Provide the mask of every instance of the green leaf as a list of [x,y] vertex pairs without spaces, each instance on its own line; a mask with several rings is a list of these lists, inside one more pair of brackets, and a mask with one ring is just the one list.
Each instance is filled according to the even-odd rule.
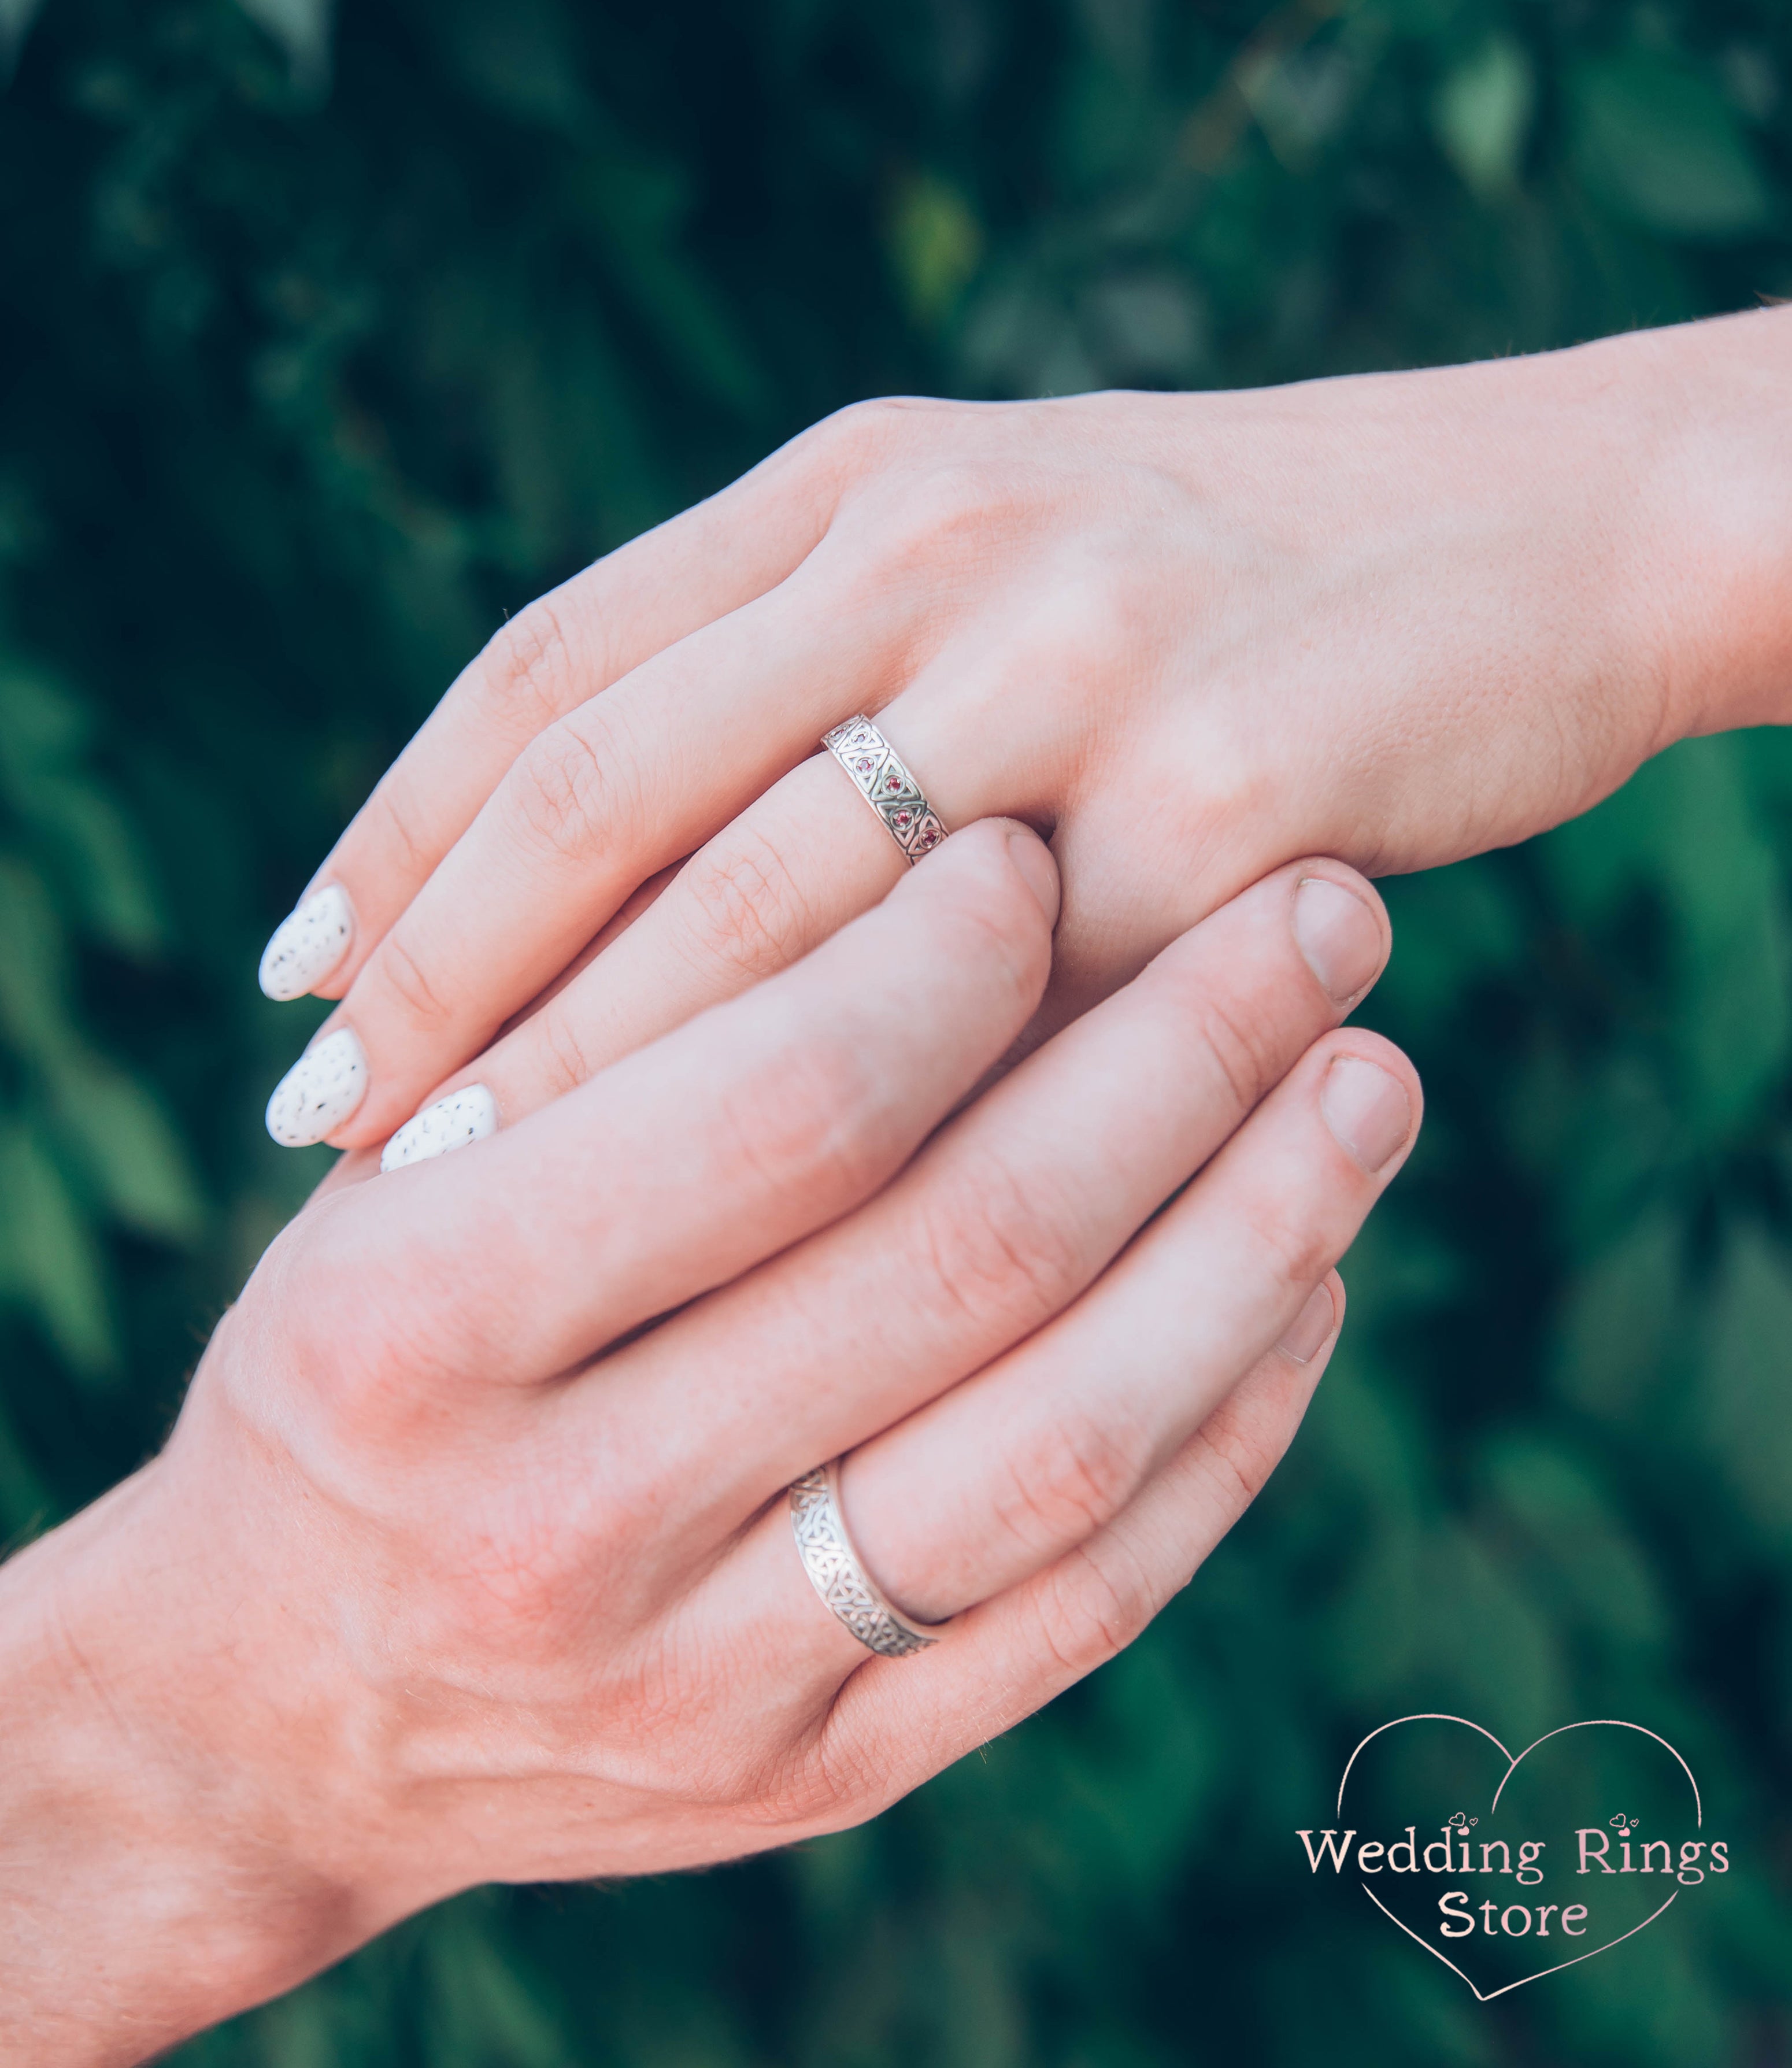
[[109,788],[83,764],[93,726],[88,707],[65,688],[21,669],[0,666],[0,792],[69,888],[76,916],[97,936],[129,954],[148,955],[161,945],[164,926],[149,887],[151,876],[147,858]]
[[[3,1404],[0,1401],[0,1557],[3,1557],[22,1541],[59,1518],[59,1505],[14,1431]],[[0,1301],[6,1297],[6,1267],[0,1263]]]
[[45,772],[35,777],[24,815],[51,854],[61,861],[75,889],[77,913],[91,934],[128,954],[146,957],[163,945],[164,926],[149,887],[149,864],[115,799],[85,776]]
[[1535,100],[1535,79],[1529,55],[1508,35],[1495,35],[1474,55],[1452,71],[1441,84],[1433,104],[1432,120],[1441,148],[1468,185],[1480,196],[1493,198],[1513,188],[1531,124]]
[[26,1125],[14,1120],[0,1122],[0,1256],[5,1260],[0,1290],[35,1315],[60,1355],[78,1375],[90,1381],[113,1377],[119,1367],[119,1352],[103,1260],[92,1231],[49,1150]]
[[0,88],[3,88],[10,78],[30,29],[43,3],[43,0],[0,0]]
[[259,2011],[253,2017],[258,2068],[336,2068],[344,2057],[341,2043],[344,2036],[336,2029],[326,1992],[315,1985],[298,1990]]
[[508,0],[502,8],[479,4],[479,0],[446,0],[441,9],[442,37],[466,85],[477,96],[523,123],[575,136],[593,121],[596,111],[581,78],[576,45],[565,10],[548,0]]
[[1382,888],[1393,928],[1394,944],[1390,963],[1375,994],[1375,1008],[1427,1024],[1453,1009],[1465,993],[1512,969],[1523,958],[1525,931],[1505,874],[1496,861],[1483,858],[1388,881]]
[[30,779],[43,771],[66,766],[86,751],[94,732],[92,710],[64,688],[34,670],[0,661],[0,776],[4,777],[10,798],[15,803],[27,792]]
[[462,1907],[436,1918],[426,1938],[434,1987],[435,2042],[429,2058],[443,2068],[565,2068],[575,2056],[558,2024],[500,1942],[479,1929],[479,1913]]
[[929,327],[940,323],[954,306],[977,271],[984,252],[984,237],[967,199],[955,185],[935,173],[913,173],[898,185],[891,210],[889,234],[892,261],[904,295],[916,320]]
[[205,1207],[188,1154],[158,1101],[146,1088],[96,1056],[88,1056],[75,1069],[60,1074],[56,1086],[58,1117],[94,1184],[119,1222],[144,1234],[181,1245],[195,1242],[206,1225]]
[[273,38],[287,55],[295,87],[307,93],[320,91],[328,78],[333,8],[332,0],[236,0],[236,4]]
[[573,184],[581,204],[583,229],[605,256],[613,278],[635,312],[689,381],[735,414],[751,418],[768,407],[766,380],[731,311],[718,299],[687,249],[693,197],[688,183],[669,166],[628,162],[605,157],[595,160]]
[[1792,1270],[1784,1253],[1751,1229],[1730,1244],[1711,1308],[1705,1358],[1692,1409],[1701,1435],[1755,1529],[1785,1556],[1792,1556]]
[[1639,51],[1581,66],[1570,77],[1576,165],[1588,188],[1611,206],[1644,226],[1671,236],[1710,239],[1740,237],[1765,227],[1770,214],[1767,190],[1731,104],[1717,85],[1688,61]]
[[62,1052],[77,1036],[68,1020],[65,955],[61,928],[42,878],[26,863],[0,855],[0,1032],[16,1054],[42,1062]]
[[1717,737],[1686,742],[1647,765],[1610,800],[1538,843],[1539,858],[1572,915],[1595,929],[1615,919],[1626,895],[1640,892],[1659,901],[1671,925],[1672,959],[1658,1003],[1684,1073],[1683,1119],[1706,1134],[1724,1134],[1748,1117],[1783,1068],[1792,1042],[1792,934],[1778,858],[1755,805],[1738,740]]
[[1686,1234],[1679,1216],[1668,1207],[1659,1205],[1631,1223],[1619,1239],[1582,1268],[1574,1279],[1557,1328],[1551,1359],[1555,1385],[1563,1397],[1586,1413],[1613,1423],[1635,1423],[1660,1398],[1676,1350],[1672,1327],[1684,1292]]
[[1535,1435],[1503,1432],[1488,1446],[1481,1467],[1489,1492],[1505,1522],[1536,1555],[1529,1575],[1531,1589],[1558,1618],[1571,1620],[1598,1636],[1631,1648],[1660,1647],[1668,1629],[1666,1607],[1639,1546],[1594,1474],[1558,1444]]

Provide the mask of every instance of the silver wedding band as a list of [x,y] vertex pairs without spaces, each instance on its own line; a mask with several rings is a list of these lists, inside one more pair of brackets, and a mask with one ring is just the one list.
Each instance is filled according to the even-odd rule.
[[822,743],[843,767],[878,815],[911,866],[947,837],[949,830],[929,804],[914,778],[871,720],[859,714],[834,727],[824,736]]
[[938,1641],[938,1629],[917,1625],[894,1606],[867,1575],[852,1545],[839,1505],[837,1460],[809,1472],[788,1488],[793,1533],[804,1569],[820,1599],[861,1644],[881,1656],[899,1658],[924,1650]]

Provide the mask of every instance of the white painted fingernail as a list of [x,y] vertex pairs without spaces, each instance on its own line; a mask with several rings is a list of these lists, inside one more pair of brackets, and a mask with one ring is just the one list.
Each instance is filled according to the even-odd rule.
[[267,1109],[267,1126],[274,1139],[285,1146],[306,1146],[320,1142],[353,1114],[365,1097],[368,1082],[367,1064],[360,1043],[352,1029],[342,1027],[319,1041],[300,1057],[273,1092]]
[[304,995],[337,967],[352,945],[355,926],[353,910],[344,889],[332,884],[305,901],[276,929],[263,951],[258,973],[261,988],[268,997],[285,1002]]
[[497,1126],[497,1109],[492,1092],[482,1083],[463,1087],[421,1110],[390,1138],[381,1158],[382,1172],[442,1155],[492,1134]]

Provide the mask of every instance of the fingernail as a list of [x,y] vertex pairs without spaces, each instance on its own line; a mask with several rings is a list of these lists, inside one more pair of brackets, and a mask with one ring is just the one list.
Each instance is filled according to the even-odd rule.
[[380,1168],[383,1172],[442,1155],[493,1134],[497,1126],[497,1109],[492,1092],[482,1083],[462,1088],[422,1109],[391,1138],[382,1153]]
[[351,1028],[342,1028],[320,1040],[301,1056],[272,1093],[267,1110],[267,1126],[275,1141],[289,1147],[310,1146],[324,1139],[355,1112],[365,1093],[369,1078],[362,1045]]
[[1308,877],[1298,885],[1294,902],[1293,929],[1301,954],[1330,996],[1340,1004],[1356,996],[1376,975],[1383,953],[1383,934],[1369,906],[1362,898],[1329,879]]
[[1322,1284],[1310,1294],[1297,1319],[1281,1339],[1277,1348],[1292,1360],[1304,1366],[1326,1345],[1335,1326],[1335,1309],[1328,1285]]
[[1383,1068],[1361,1057],[1336,1057],[1327,1073],[1321,1097],[1322,1113],[1335,1138],[1368,1172],[1378,1171],[1406,1142],[1411,1128],[1411,1106],[1404,1085]]
[[263,953],[259,971],[259,987],[269,998],[286,1002],[305,995],[338,967],[352,944],[355,925],[353,910],[344,889],[331,884],[306,900],[275,930]]
[[1060,881],[1056,863],[1042,842],[1032,833],[1018,831],[1008,834],[1008,844],[1016,866],[1045,913],[1049,922],[1055,926],[1060,908]]

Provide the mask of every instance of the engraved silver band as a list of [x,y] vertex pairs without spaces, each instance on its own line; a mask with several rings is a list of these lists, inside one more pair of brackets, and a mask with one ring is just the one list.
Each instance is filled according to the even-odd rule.
[[865,1574],[848,1536],[837,1496],[837,1459],[808,1472],[790,1485],[789,1495],[793,1533],[806,1573],[823,1602],[856,1639],[874,1652],[886,1657],[904,1657],[928,1647],[938,1641],[937,1630],[918,1625],[897,1610]]
[[946,839],[949,830],[929,804],[918,783],[874,724],[861,714],[831,729],[821,743],[833,755],[874,808],[911,865]]

